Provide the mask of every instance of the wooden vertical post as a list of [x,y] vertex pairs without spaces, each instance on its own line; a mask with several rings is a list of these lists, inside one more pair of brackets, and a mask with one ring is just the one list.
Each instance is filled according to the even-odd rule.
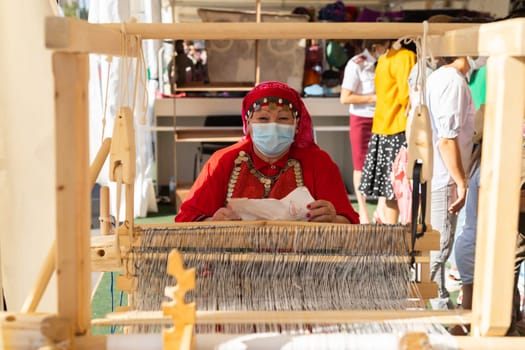
[[[174,97],[172,103],[173,101],[173,114],[172,112],[173,120],[173,160],[173,176],[175,184],[178,185],[177,166],[177,151],[176,116],[176,97]],[[177,22],[176,21],[176,9],[175,0],[171,0],[173,23]],[[175,208],[175,212],[178,213],[177,201],[175,199],[174,204]],[[157,188],[159,188],[159,177],[157,171]],[[176,94],[176,90],[174,90],[173,93]],[[157,167],[158,169],[158,162]],[[157,157],[157,152],[156,155]],[[176,193],[175,196],[176,198]]]
[[517,235],[520,188],[523,119],[525,108],[525,63],[523,58],[503,56],[493,56],[488,59],[487,72],[487,100],[485,113],[478,214],[478,224],[475,265],[472,330],[474,335],[491,336],[504,335],[510,323],[513,292],[513,279],[514,253]]
[[89,63],[88,54],[53,53],[53,70],[55,79],[56,167],[57,217],[56,227],[57,239],[57,250],[58,316],[71,320],[76,335],[83,335],[89,333],[91,316],[90,305],[91,284],[90,267],[90,221],[91,214],[89,170],[89,146],[88,93]]
[[[176,126],[177,128],[177,118],[176,101],[177,97],[174,97],[172,102],[173,110],[172,115],[173,130],[173,176],[176,187],[178,187],[179,183],[177,172],[177,137]],[[177,214],[179,209],[177,205],[177,201],[175,200],[173,204],[174,204],[175,208],[175,211]],[[175,194],[174,193],[176,199],[176,192]]]
[[[256,39],[255,42],[255,59],[254,57],[255,63],[255,85],[258,85],[260,82],[260,40]],[[261,23],[261,2],[260,0],[256,0],[256,23]]]

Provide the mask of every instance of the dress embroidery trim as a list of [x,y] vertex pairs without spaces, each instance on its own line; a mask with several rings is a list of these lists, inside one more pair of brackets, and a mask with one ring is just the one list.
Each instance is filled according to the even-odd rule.
[[251,174],[255,176],[264,187],[264,193],[263,198],[267,198],[271,190],[274,183],[278,180],[279,176],[292,167],[293,167],[297,188],[298,187],[304,186],[302,171],[299,161],[295,159],[289,159],[285,167],[280,170],[275,176],[266,176],[256,169],[250,156],[244,151],[240,151],[234,162],[235,165],[230,176],[227,193],[227,200],[232,197],[241,169],[241,165],[244,161],[249,169]]

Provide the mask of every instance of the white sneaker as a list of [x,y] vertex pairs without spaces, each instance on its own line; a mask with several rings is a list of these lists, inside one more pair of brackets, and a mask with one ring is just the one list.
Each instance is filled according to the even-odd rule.
[[432,310],[448,310],[453,308],[453,306],[449,298],[441,298],[437,298],[429,299],[429,300]]
[[460,290],[462,285],[462,283],[460,279],[457,279],[452,276],[454,275],[448,275],[446,279],[445,280],[445,285],[446,289],[450,292],[454,292]]

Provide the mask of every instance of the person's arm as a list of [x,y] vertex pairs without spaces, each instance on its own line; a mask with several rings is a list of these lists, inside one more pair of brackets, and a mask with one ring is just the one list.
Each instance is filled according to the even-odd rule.
[[206,221],[214,217],[218,210],[224,206],[224,202],[226,198],[229,175],[230,175],[233,164],[231,157],[225,157],[223,152],[217,152],[207,161],[193,185],[185,200],[182,204],[178,213],[175,217],[176,222]]
[[345,104],[366,104],[375,103],[376,101],[376,96],[375,94],[369,95],[361,95],[353,92],[344,88],[341,89],[340,98],[340,103]]
[[311,221],[315,221],[359,224],[359,216],[350,203],[348,196],[341,174],[337,165],[325,151],[319,150],[318,152],[309,152],[309,161],[314,165],[310,165],[313,172],[314,187],[309,189],[316,201],[310,203]]
[[367,95],[354,93],[359,89],[359,87],[362,83],[360,75],[360,70],[358,65],[350,59],[345,68],[342,85],[341,83],[340,102],[342,104],[367,104],[376,102],[375,94],[371,94]]
[[466,196],[467,180],[463,166],[460,147],[457,140],[460,124],[460,116],[465,112],[462,106],[461,97],[463,93],[463,82],[455,76],[446,75],[439,78],[448,79],[439,83],[433,82],[437,84],[431,92],[434,97],[429,104],[434,124],[437,127],[436,134],[438,140],[436,145],[445,166],[456,186],[456,190],[457,198],[454,198],[449,208],[449,212],[456,213],[463,207]]
[[467,186],[467,182],[461,160],[460,150],[456,138],[451,139],[445,138],[440,138],[438,142],[438,149],[445,165],[456,185],[457,198],[452,203],[449,208],[449,212],[456,213],[462,208],[465,202]]

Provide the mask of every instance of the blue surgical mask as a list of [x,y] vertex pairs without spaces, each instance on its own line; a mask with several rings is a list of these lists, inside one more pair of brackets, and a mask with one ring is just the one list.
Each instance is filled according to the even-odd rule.
[[263,154],[268,157],[275,157],[285,152],[290,147],[293,142],[295,134],[295,125],[275,123],[252,123],[252,139],[257,149]]

